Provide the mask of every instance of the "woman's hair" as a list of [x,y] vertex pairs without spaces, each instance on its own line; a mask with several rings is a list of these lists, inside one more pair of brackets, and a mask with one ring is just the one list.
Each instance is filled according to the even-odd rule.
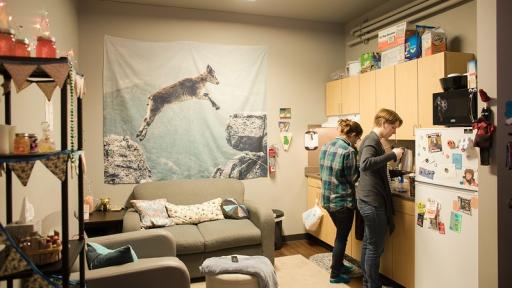
[[465,169],[464,173],[464,177],[465,177],[467,173],[471,174],[471,177],[474,178],[474,170],[472,169]]
[[399,115],[394,111],[389,109],[383,108],[377,112],[377,113],[374,118],[374,123],[375,127],[381,127],[385,124],[383,123],[392,124],[399,123],[399,128],[403,123],[403,121]]
[[359,123],[355,121],[353,121],[349,119],[340,119],[339,121],[338,119],[338,124],[339,130],[341,135],[351,135],[353,134],[357,136],[361,136],[363,132],[363,130]]

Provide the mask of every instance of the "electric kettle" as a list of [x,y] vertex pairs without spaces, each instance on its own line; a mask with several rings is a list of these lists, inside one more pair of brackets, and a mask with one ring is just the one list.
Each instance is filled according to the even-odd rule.
[[413,167],[414,161],[414,156],[412,150],[405,148],[400,148],[404,151],[400,160],[398,164],[398,170],[409,173],[414,171]]

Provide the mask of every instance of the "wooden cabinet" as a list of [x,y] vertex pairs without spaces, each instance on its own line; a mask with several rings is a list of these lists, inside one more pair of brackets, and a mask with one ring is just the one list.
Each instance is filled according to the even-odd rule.
[[[312,231],[307,232],[326,243],[334,247],[334,242],[336,233],[336,229],[327,211],[322,208],[323,214],[320,224],[316,229]],[[308,182],[307,209],[312,208],[317,200],[320,204],[321,198],[321,180],[309,177]],[[347,247],[349,246],[347,242]]]
[[[387,233],[385,241],[384,253],[381,257],[380,272],[390,278],[404,286],[409,288],[414,286],[414,269],[415,237],[414,239],[415,227],[414,202],[396,197],[393,197],[393,202],[395,209],[395,231],[391,236]],[[327,211],[323,210],[324,214],[318,228],[312,231],[307,232],[333,247],[336,233],[336,229]],[[361,261],[361,251],[362,241],[355,239],[355,222],[347,240],[346,254],[358,261]],[[308,182],[307,209],[312,208],[318,198],[320,202],[321,192],[321,180],[309,177]]]
[[326,83],[325,96],[325,115],[328,116],[340,115],[342,107],[342,85],[341,87],[342,79],[338,80],[332,81]]
[[359,81],[360,119],[360,123],[363,129],[363,133],[364,135],[368,134],[373,127],[374,118],[376,111],[376,85],[375,81],[376,77],[376,71],[370,71],[359,76]]
[[413,60],[395,66],[395,111],[399,114],[403,121],[403,125],[396,131],[396,138],[403,140],[414,140],[414,129],[418,127],[418,64],[417,60]]
[[390,66],[382,69],[376,70],[375,79],[375,83],[376,109],[377,111],[384,108],[395,110],[395,77],[394,66]]
[[395,199],[395,230],[392,236],[392,262],[393,270],[392,279],[397,282],[406,287],[414,287],[415,240],[415,225],[414,202],[400,199]]
[[349,78],[342,79],[341,86],[341,114],[355,114],[359,113],[360,109],[359,105],[360,103],[359,76],[348,77]]
[[418,59],[418,108],[418,118],[419,126],[423,128],[433,127],[433,106],[432,95],[433,93],[442,92],[442,90],[439,79],[453,73],[465,74],[467,70],[467,62],[474,58],[473,54],[465,53],[445,52]]

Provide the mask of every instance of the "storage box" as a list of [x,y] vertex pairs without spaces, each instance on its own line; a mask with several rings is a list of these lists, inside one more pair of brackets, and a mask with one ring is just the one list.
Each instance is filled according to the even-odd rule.
[[360,59],[361,71],[362,73],[377,69],[381,68],[380,67],[381,58],[380,53],[371,52],[367,52],[360,55]]
[[346,74],[349,76],[355,76],[360,74],[361,70],[361,65],[359,61],[351,61],[347,63],[346,68]]
[[438,53],[443,52],[447,50],[447,45],[446,40],[447,42],[445,31],[439,28],[431,30],[427,30],[423,33],[422,37],[422,57],[429,56]]
[[401,63],[405,61],[405,44],[403,44],[396,47],[387,50],[382,52],[381,55],[381,68],[394,65]]
[[409,25],[405,22],[403,22],[384,29],[378,32],[378,51],[380,52],[405,44],[406,36],[412,34],[416,33],[413,26]]
[[421,57],[422,54],[421,37],[419,33],[414,33],[406,37],[405,52],[405,59],[410,60],[416,59]]

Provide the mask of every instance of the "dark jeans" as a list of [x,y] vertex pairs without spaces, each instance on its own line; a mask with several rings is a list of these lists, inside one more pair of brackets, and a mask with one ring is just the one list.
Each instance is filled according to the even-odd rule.
[[364,221],[364,233],[361,256],[361,266],[363,273],[363,288],[380,288],[382,285],[379,273],[380,263],[380,258],[384,250],[384,246],[385,234],[387,230],[387,220],[384,207],[375,207],[361,200],[357,200],[357,204]]
[[332,256],[331,274],[331,278],[335,278],[342,274],[344,266],[343,261],[345,253],[347,241],[348,236],[352,227],[353,220],[354,216],[354,210],[349,208],[342,208],[332,212],[328,212],[333,222],[336,227],[336,236]]

